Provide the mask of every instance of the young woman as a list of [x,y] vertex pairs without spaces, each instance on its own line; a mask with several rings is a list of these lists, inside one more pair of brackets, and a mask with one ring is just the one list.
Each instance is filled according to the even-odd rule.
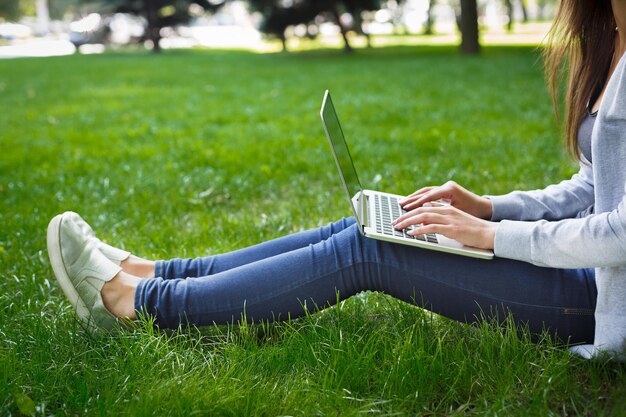
[[[511,312],[517,322],[527,324],[534,333],[546,328],[573,344],[594,343],[576,347],[578,352],[589,357],[603,351],[623,358],[626,338],[626,59],[622,58],[626,49],[626,0],[596,1],[562,0],[551,33],[551,41],[546,53],[546,69],[552,92],[556,96],[563,62],[569,62],[569,82],[566,99],[566,141],[568,149],[580,159],[580,171],[569,180],[540,190],[481,198],[451,181],[443,186],[421,188],[401,202],[408,213],[393,222],[398,230],[414,224],[424,224],[417,233],[439,233],[475,247],[493,248],[497,258],[491,262],[368,239],[361,236],[353,219],[344,219],[324,227],[280,238],[230,253],[196,259],[175,259],[155,262],[142,259],[102,243],[79,215],[69,212],[56,216],[48,227],[48,248],[54,273],[80,318],[96,327],[111,328],[122,318],[134,319],[139,312],[152,315],[159,326],[176,327],[182,322],[200,325],[238,321],[244,313],[250,320],[277,320],[302,315],[307,308],[326,306],[364,290],[381,291],[459,321],[472,321],[484,314]],[[428,202],[440,199],[450,200],[450,207],[429,207]]]

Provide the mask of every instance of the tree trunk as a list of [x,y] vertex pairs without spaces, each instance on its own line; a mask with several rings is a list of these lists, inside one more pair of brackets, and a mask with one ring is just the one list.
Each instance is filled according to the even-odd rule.
[[155,53],[161,53],[160,42],[161,37],[160,34],[160,26],[158,20],[158,12],[155,0],[144,0],[144,7],[145,15],[147,22],[147,38],[151,40],[153,44],[152,51]]
[[504,2],[507,13],[508,19],[507,27],[507,31],[510,32],[513,30],[513,7],[512,0],[505,0]]
[[357,32],[358,34],[363,36],[366,38],[367,48],[372,48],[371,35],[363,29],[363,21],[361,11],[357,10],[352,12],[353,18],[353,27]]
[[340,29],[344,42],[344,49],[346,53],[350,53],[354,50],[353,49],[350,44],[347,35],[347,31],[346,29],[341,22],[340,16],[338,11],[337,8],[333,8],[332,11],[338,25],[339,25]]
[[282,52],[286,52],[285,53],[289,52],[287,45],[287,40],[285,35],[284,32],[283,33],[280,37],[280,38],[282,45]]
[[460,49],[461,53],[469,55],[480,53],[478,22],[477,0],[461,0],[461,35],[462,37]]
[[429,0],[428,2],[427,17],[423,34],[426,35],[432,35],[433,33],[433,26],[434,22],[433,17],[433,6],[435,5],[436,1],[437,0]]
[[45,35],[49,33],[50,29],[50,20],[49,9],[47,0],[36,0],[37,27],[37,35]]
[[527,23],[529,19],[528,12],[526,4],[526,0],[520,0],[520,2],[523,18],[523,22],[526,23]]

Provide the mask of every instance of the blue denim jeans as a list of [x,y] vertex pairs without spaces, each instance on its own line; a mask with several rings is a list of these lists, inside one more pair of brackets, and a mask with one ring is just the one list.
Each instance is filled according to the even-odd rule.
[[276,320],[298,317],[317,308],[323,308],[365,290],[380,291],[404,301],[418,305],[449,318],[464,322],[472,322],[481,317],[510,312],[516,322],[526,325],[537,334],[547,327],[562,339],[572,342],[592,342],[594,333],[594,312],[597,293],[593,269],[558,269],[537,267],[527,263],[506,259],[482,260],[370,239],[361,235],[354,219],[349,218],[315,229],[290,235],[229,253],[195,259],[176,259],[156,262],[155,274],[158,278],[141,280],[135,295],[135,307],[139,312],[152,315],[159,326],[172,328],[186,323],[202,325],[238,322],[245,313],[247,321]]

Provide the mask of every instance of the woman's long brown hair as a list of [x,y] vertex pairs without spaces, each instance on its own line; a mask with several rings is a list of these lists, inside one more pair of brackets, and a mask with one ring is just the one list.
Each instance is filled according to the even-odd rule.
[[565,98],[565,144],[568,154],[580,160],[577,133],[585,113],[587,104],[595,90],[605,82],[613,57],[615,41],[615,22],[610,0],[561,0],[560,5],[548,37],[548,43],[544,53],[546,76],[557,119],[559,112],[559,88],[567,77],[567,88]]

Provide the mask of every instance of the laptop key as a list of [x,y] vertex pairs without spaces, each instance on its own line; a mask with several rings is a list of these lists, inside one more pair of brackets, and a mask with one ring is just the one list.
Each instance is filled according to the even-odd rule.
[[426,240],[431,243],[438,243],[438,241],[436,237],[436,235],[432,234],[427,234],[426,236]]

